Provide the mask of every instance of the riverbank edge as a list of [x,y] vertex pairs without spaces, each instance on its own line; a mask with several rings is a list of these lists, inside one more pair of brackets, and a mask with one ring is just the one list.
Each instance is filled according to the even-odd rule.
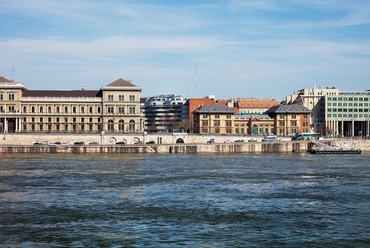
[[[139,153],[182,154],[221,153],[282,153],[307,152],[309,143],[309,141],[298,141],[296,142],[273,142],[269,143],[259,142],[234,143],[228,144],[224,143],[220,144],[170,144],[148,145],[125,145],[121,146],[115,145],[86,145],[80,146],[76,145],[70,146],[58,146],[14,145],[0,145],[0,153],[71,153],[75,154],[102,153],[123,153],[132,154]],[[343,147],[359,149],[365,152],[370,152],[370,140],[327,140],[321,142],[327,145],[334,147]]]

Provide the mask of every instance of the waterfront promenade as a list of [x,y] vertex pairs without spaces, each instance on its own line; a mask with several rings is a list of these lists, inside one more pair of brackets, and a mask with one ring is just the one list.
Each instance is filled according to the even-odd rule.
[[[290,141],[290,137],[279,137],[279,142],[261,142],[262,136],[256,136],[256,142],[248,142],[251,136],[222,135],[218,136],[210,135],[193,135],[185,134],[181,136],[169,134],[144,135],[140,136],[136,134],[130,135],[103,135],[99,134],[91,135],[76,135],[72,134],[54,135],[40,134],[36,135],[10,134],[2,134],[3,138],[0,143],[0,153],[79,153],[83,154],[88,153],[155,153],[163,154],[170,153],[186,154],[209,153],[280,153],[307,152],[309,141]],[[325,139],[321,141],[332,147],[347,147],[360,149],[364,152],[370,152],[370,139]],[[69,142],[70,145],[32,145],[36,141],[41,143],[47,141],[51,144],[54,142]],[[214,144],[207,144],[207,141],[212,138],[216,139]],[[73,145],[75,142],[84,142],[84,145]],[[176,143],[177,139],[182,139],[185,143]],[[125,145],[118,145],[116,142],[124,141]],[[243,138],[245,142],[234,142]],[[145,144],[149,141],[154,141],[154,144]]]

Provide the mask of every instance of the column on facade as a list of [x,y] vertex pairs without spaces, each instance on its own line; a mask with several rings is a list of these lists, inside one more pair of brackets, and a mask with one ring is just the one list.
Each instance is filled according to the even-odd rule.
[[344,135],[344,122],[345,121],[341,120],[341,137],[344,137],[345,133]]
[[15,132],[18,132],[18,127],[19,121],[18,123],[18,118],[15,118],[16,123],[15,124]]
[[8,131],[8,125],[7,120],[8,119],[4,118],[4,133],[7,133]]
[[22,132],[22,118],[20,117],[21,118],[17,118],[19,119],[18,124],[19,125],[18,128],[18,132]]
[[352,118],[351,127],[351,136],[354,137],[354,128],[355,124],[354,126],[354,121]]

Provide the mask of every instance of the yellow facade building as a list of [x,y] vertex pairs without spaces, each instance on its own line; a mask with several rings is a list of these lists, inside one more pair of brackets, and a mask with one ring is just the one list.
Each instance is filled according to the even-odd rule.
[[196,133],[209,134],[231,134],[235,132],[233,132],[234,126],[234,110],[226,105],[205,105],[200,107],[193,112],[194,124],[194,128]]
[[140,108],[140,94],[142,89],[128,81],[121,78],[97,90],[88,90],[84,87],[80,90],[28,90],[24,84],[20,82],[14,82],[3,77],[0,77],[0,132],[4,133],[23,132],[101,132],[143,132],[143,121]]

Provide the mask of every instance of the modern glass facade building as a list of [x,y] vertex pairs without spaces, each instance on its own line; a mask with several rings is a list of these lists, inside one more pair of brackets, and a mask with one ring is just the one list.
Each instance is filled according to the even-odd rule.
[[334,95],[325,95],[325,117],[326,135],[329,136],[352,137],[357,136],[365,136],[369,135],[370,123],[370,91],[341,91]]

